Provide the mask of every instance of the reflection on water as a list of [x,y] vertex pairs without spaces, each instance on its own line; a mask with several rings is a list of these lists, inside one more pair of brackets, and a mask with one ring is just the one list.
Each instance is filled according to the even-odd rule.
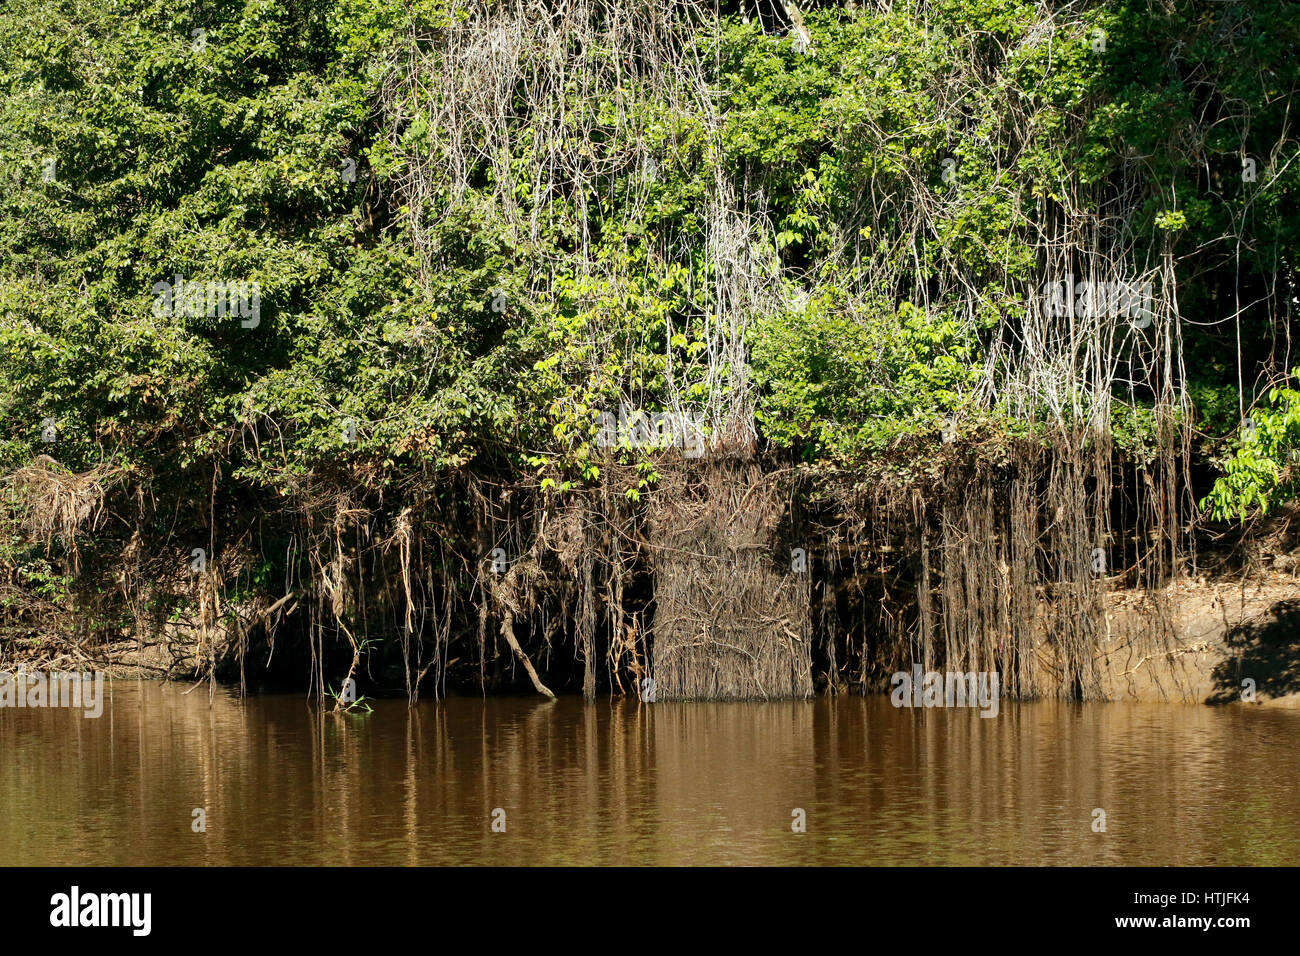
[[[299,697],[235,698],[175,684],[115,682],[104,715],[95,721],[61,710],[0,710],[0,864],[749,864],[1300,864],[1300,713],[1231,706],[1005,703],[994,720],[967,710],[894,710],[887,698],[717,704],[452,699],[442,702],[380,701],[366,717],[322,716]],[[807,833],[791,832],[793,809],[806,810]],[[207,832],[192,832],[193,809],[206,808]],[[1092,832],[1093,808],[1106,810],[1107,833]],[[506,833],[491,830],[493,809],[505,809]]]

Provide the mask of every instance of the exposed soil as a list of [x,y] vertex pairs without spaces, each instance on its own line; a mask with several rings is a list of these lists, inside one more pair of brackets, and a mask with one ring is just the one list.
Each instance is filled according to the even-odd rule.
[[1219,703],[1242,701],[1243,680],[1255,681],[1255,704],[1300,708],[1300,578],[1289,572],[1266,571],[1244,581],[1231,583],[1182,582],[1170,588],[1171,634],[1161,635],[1148,596],[1123,592],[1112,595],[1097,660],[1106,697],[1112,700],[1162,700]]

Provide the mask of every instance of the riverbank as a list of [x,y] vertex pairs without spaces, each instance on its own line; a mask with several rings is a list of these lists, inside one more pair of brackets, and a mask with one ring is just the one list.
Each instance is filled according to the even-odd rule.
[[[1283,559],[1281,569],[1267,568],[1250,577],[1230,581],[1182,580],[1170,586],[1156,599],[1145,591],[1122,590],[1107,593],[1104,618],[1094,656],[1105,701],[1221,704],[1236,701],[1283,709],[1300,709],[1300,578]],[[233,657],[239,632],[206,637],[195,628],[173,623],[147,636],[79,646],[58,637],[26,642],[8,658],[7,665],[54,671],[74,665],[102,672],[115,679],[200,680],[207,659]],[[1054,646],[1048,634],[1037,635],[1034,649],[1052,673]],[[247,607],[231,611],[236,621],[254,619],[262,612]],[[383,695],[384,689],[368,681],[368,693]],[[223,676],[224,683],[235,683],[229,670]],[[257,673],[245,677],[261,683]],[[517,685],[506,692],[520,692]]]
[[[1105,633],[1099,643],[1097,659],[1106,698],[1112,700],[1222,703],[1240,700],[1272,707],[1300,708],[1300,582],[1293,573],[1268,571],[1238,582],[1181,581],[1169,590],[1172,620],[1167,624],[1151,609],[1147,596],[1121,593],[1109,596]],[[1169,627],[1167,638],[1161,637],[1161,627]]]
[[[1021,5],[1004,17],[954,2],[819,7],[794,31],[785,14],[756,18],[732,5],[561,0],[544,6],[433,0],[360,17],[349,3],[278,6],[272,38],[260,8],[232,8],[204,23],[11,0],[0,14],[0,122],[13,180],[0,216],[0,574],[0,666],[105,667],[241,688],[425,699],[458,694],[745,700],[884,694],[896,672],[997,674],[1003,699],[1217,699],[1256,679],[1257,699],[1293,693],[1287,590],[1242,598],[1179,589],[1263,582],[1251,537],[1300,500],[1300,406],[1291,302],[1297,234],[1280,198],[1300,191],[1287,96],[1297,88],[1294,5],[1234,5],[1228,20],[1187,5],[1153,20],[1103,5]],[[96,59],[26,42],[38,34],[96,38]],[[139,73],[177,54],[178,30],[197,32],[185,69]],[[1209,97],[1194,116],[1166,108],[1195,87]]]

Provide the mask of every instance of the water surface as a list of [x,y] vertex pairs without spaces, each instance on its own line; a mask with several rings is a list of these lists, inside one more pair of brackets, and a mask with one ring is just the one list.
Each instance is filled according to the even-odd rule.
[[[479,864],[1300,864],[1300,712],[1170,704],[1003,703],[997,718],[981,719],[974,710],[895,710],[885,698],[730,704],[463,698],[434,702],[379,701],[365,717],[324,715],[299,696],[263,696],[240,701],[221,689],[118,680],[99,720],[66,710],[0,710],[0,865]],[[1093,832],[1094,809],[1106,811],[1106,833]],[[806,833],[791,832],[796,808],[806,815]],[[194,832],[195,808],[206,810],[206,832]],[[504,810],[505,833],[491,830],[496,809]]]

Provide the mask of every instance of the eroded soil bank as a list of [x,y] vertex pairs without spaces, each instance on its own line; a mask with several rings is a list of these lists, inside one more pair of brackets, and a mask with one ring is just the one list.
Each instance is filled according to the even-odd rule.
[[[468,485],[451,508],[398,509],[358,498],[312,499],[298,525],[262,518],[262,539],[278,538],[282,552],[249,547],[250,536],[189,551],[136,531],[116,538],[104,528],[113,489],[95,475],[68,480],[51,471],[28,479],[29,515],[46,522],[31,551],[66,571],[68,590],[57,603],[9,585],[2,664],[229,683],[244,691],[298,689],[329,697],[352,679],[365,696],[437,697],[461,694],[574,693],[686,700],[750,700],[887,692],[892,674],[912,670],[998,673],[1003,698],[1263,703],[1295,707],[1300,684],[1300,551],[1289,512],[1230,536],[1184,535],[1122,474],[1105,484],[1079,472],[1091,463],[1045,463],[1025,455],[1013,468],[956,473],[930,498],[878,489],[831,495],[802,483],[798,471],[765,469],[749,458],[666,467],[640,504],[598,490],[557,503],[516,487]],[[214,540],[210,527],[187,532],[195,540]]]
[[1230,583],[1182,582],[1173,588],[1174,630],[1171,646],[1162,650],[1131,636],[1150,623],[1150,615],[1143,613],[1141,595],[1113,595],[1106,623],[1115,629],[1100,642],[1098,665],[1108,700],[1170,700],[1213,703],[1240,701],[1293,709],[1300,708],[1300,583],[1291,571],[1262,570],[1251,580]]
[[[1148,638],[1156,626],[1144,595],[1135,593],[1112,594],[1104,633],[1095,653],[1105,700],[1117,701],[1221,703],[1241,700],[1247,678],[1255,682],[1254,704],[1300,709],[1300,582],[1294,576],[1264,572],[1258,580],[1241,583],[1182,583],[1173,588],[1174,631],[1167,648]],[[118,678],[141,676],[190,680],[200,671],[203,646],[197,634],[177,626],[149,638],[106,643],[89,660]],[[28,659],[34,666],[67,667],[67,657]],[[1038,646],[1045,659],[1051,658],[1052,644],[1042,637]],[[811,684],[811,667],[802,676]]]

